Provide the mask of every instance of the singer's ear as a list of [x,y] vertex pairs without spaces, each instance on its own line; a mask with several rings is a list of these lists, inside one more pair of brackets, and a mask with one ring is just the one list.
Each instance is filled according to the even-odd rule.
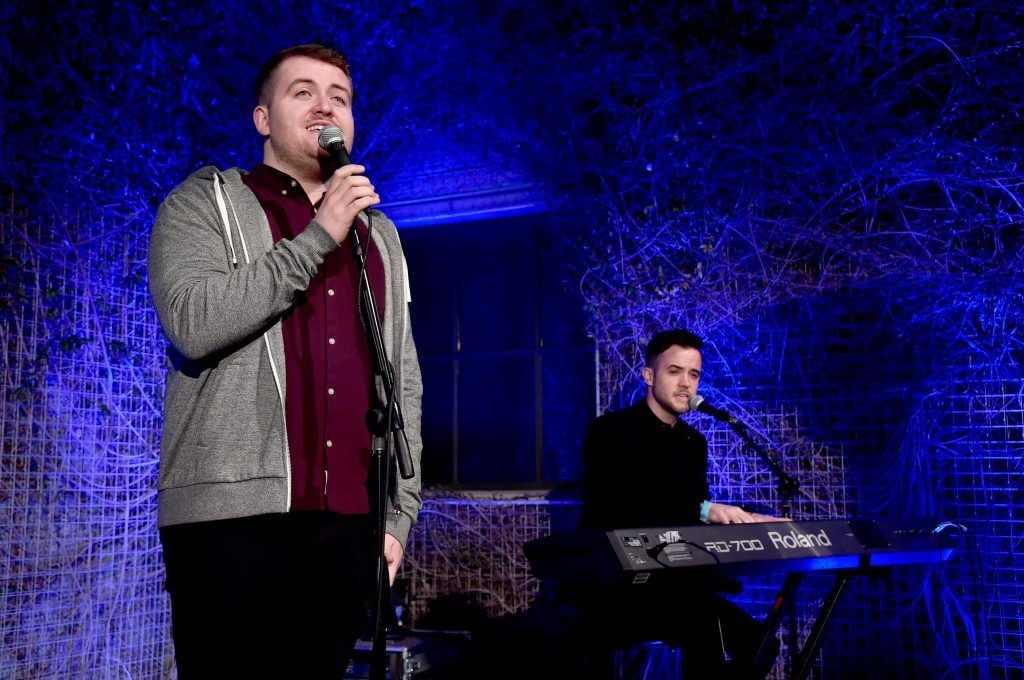
[[261,136],[265,137],[269,136],[269,117],[267,107],[263,105],[257,105],[253,112],[253,122],[256,129]]
[[653,370],[649,367],[644,367],[642,370],[642,376],[645,382],[649,386],[653,386]]

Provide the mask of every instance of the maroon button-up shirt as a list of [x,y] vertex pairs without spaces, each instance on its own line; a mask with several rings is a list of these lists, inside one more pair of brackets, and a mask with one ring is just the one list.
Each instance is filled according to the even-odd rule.
[[[370,436],[363,418],[371,404],[372,363],[368,340],[358,313],[358,268],[348,240],[327,257],[304,294],[282,318],[287,390],[285,409],[292,478],[292,506],[294,510],[328,509],[347,514],[369,512],[367,483],[370,460]],[[316,208],[299,183],[288,175],[261,163],[242,179],[258,198],[267,216],[275,243],[301,233],[315,216]],[[366,226],[358,219],[355,226],[367,253],[367,274],[376,300],[383,315],[385,283],[383,264],[379,251],[368,242]]]

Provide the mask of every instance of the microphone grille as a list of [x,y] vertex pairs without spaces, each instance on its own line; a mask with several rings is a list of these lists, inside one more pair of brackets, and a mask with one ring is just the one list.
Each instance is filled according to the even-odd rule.
[[345,140],[344,132],[338,127],[334,126],[329,126],[322,129],[318,136],[318,144],[322,149],[329,150],[330,146],[336,143],[344,144]]
[[689,410],[697,411],[702,403],[706,400],[700,395],[695,394],[690,397],[689,403]]

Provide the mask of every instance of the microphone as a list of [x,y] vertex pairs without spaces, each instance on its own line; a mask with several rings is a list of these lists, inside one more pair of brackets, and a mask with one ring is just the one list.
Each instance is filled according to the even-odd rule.
[[709,415],[722,422],[732,425],[738,423],[738,419],[724,410],[715,407],[708,403],[704,398],[696,394],[689,399],[689,406],[690,410],[698,411]]
[[[342,129],[336,126],[323,127],[318,136],[318,143],[320,147],[329,153],[336,169],[352,163],[348,151],[345,146],[345,135]],[[364,210],[360,212],[366,224],[370,224],[370,217],[368,211]],[[362,246],[358,242],[358,234],[355,234],[356,238],[353,244],[361,250]]]
[[[352,163],[348,151],[345,146],[345,135],[342,129],[336,126],[328,126],[322,128],[318,136],[318,143],[320,147],[329,153],[336,169]],[[370,223],[370,217],[367,210],[364,210],[359,214],[363,216],[364,221],[368,226]],[[361,244],[354,240],[354,244],[361,249]],[[355,238],[358,239],[358,233]]]
[[319,146],[328,152],[337,168],[352,163],[348,152],[345,146],[345,136],[343,131],[339,128],[335,126],[329,126],[322,129],[318,136],[318,142]]

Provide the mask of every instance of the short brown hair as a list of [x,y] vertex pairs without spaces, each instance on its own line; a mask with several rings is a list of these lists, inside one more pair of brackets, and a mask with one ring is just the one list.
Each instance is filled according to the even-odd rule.
[[649,342],[645,351],[645,366],[651,366],[656,358],[672,346],[679,346],[685,348],[692,348],[702,352],[704,342],[701,338],[684,329],[670,329],[655,334]]
[[351,74],[349,65],[344,55],[336,49],[321,44],[312,43],[299,45],[282,50],[274,54],[260,69],[256,77],[254,91],[257,104],[264,103],[267,89],[276,69],[287,59],[293,57],[308,57],[337,67],[342,70],[351,82]]

